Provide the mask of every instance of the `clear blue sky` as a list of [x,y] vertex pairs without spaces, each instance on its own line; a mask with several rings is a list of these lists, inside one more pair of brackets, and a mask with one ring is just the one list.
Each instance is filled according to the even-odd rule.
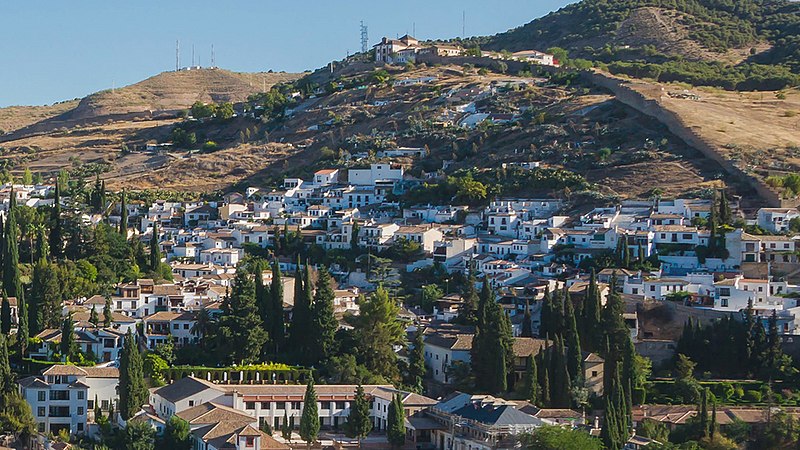
[[175,67],[175,40],[181,40],[182,65],[190,65],[192,44],[200,64],[209,65],[211,43],[215,46],[217,66],[236,71],[300,71],[316,68],[360,49],[359,21],[364,20],[369,28],[370,45],[384,36],[394,37],[416,30],[416,38],[427,39],[461,36],[463,10],[466,14],[466,32],[468,36],[494,34],[518,26],[567,4],[571,0],[410,0],[399,2],[352,0],[264,0],[258,1],[208,0],[146,0],[124,1],[92,0],[66,1],[62,0],[0,1],[0,106],[45,104],[83,96],[102,89],[129,84]]

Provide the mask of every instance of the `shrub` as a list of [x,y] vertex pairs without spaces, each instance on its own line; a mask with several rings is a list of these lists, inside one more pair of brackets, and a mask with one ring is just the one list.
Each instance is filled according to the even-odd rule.
[[754,390],[747,390],[745,394],[745,400],[749,401],[750,402],[757,403],[761,402],[762,398],[762,395],[760,391]]

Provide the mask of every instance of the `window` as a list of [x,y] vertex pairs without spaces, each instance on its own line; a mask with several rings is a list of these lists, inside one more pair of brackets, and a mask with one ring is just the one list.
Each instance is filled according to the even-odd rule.
[[254,441],[255,443],[254,437],[250,436],[247,436],[246,439],[246,446],[249,447],[255,446],[254,445]]
[[184,324],[183,327],[184,330],[189,330],[189,324],[187,323],[188,324]]
[[46,408],[44,407],[38,407],[37,412],[37,416],[42,417],[44,417],[46,414]]
[[88,400],[87,404],[87,408],[90,410],[94,409],[94,400]]
[[685,240],[692,240],[693,236],[692,234],[683,234],[682,238]]
[[330,407],[331,402],[327,401],[323,401],[322,403],[321,401],[321,409],[327,410],[331,408]]
[[721,307],[728,307],[728,299],[724,298],[722,299],[721,300]]
[[77,399],[79,400],[83,400],[85,397],[85,392],[83,391],[77,391]]
[[77,424],[77,431],[79,432],[83,431],[84,427],[83,423],[78,422],[80,423]]
[[80,416],[84,415],[84,408],[82,407],[78,407],[77,410],[77,415]]
[[46,401],[46,391],[38,391],[38,400],[39,402],[43,402]]
[[108,411],[109,407],[109,400],[102,400],[101,403],[101,409],[107,411]]
[[38,432],[42,433],[45,432],[45,423],[43,422],[41,422],[37,424],[37,428]]
[[653,285],[650,286],[650,291],[653,292],[655,291],[655,286]]
[[720,288],[719,291],[719,295],[722,296],[729,297],[730,295],[730,288]]
[[276,402],[276,409],[285,409],[285,402]]
[[271,407],[269,402],[261,402],[261,409],[270,409]]
[[299,410],[301,408],[300,406],[300,402],[292,402],[292,408],[295,409]]
[[173,324],[173,328],[174,330],[178,330],[180,326],[178,325],[180,324],[175,323],[177,324]]
[[254,410],[255,408],[255,402],[246,402],[246,409],[249,410]]
[[189,400],[188,405],[190,406],[188,407],[193,407],[195,402],[193,400]]
[[343,409],[346,407],[344,401],[338,401],[336,402],[335,403],[335,407],[338,409]]
[[593,377],[597,377],[598,375],[598,371],[593,371],[595,370],[591,371],[591,376]]

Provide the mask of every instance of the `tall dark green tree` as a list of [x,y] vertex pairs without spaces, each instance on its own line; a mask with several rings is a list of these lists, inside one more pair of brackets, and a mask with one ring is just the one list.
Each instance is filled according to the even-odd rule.
[[552,352],[550,371],[552,375],[551,394],[551,405],[556,408],[569,408],[571,400],[570,395],[571,382],[566,359],[566,351],[560,335],[556,335],[555,344],[548,350]]
[[[259,315],[255,295],[255,284],[250,273],[242,268],[236,272],[231,293],[223,302],[221,315],[217,332],[217,338],[222,345],[218,345],[222,359],[228,363],[242,364],[258,362],[267,336]],[[237,343],[231,346],[230,343]]]
[[477,321],[478,306],[480,302],[480,298],[476,286],[477,282],[473,268],[470,266],[469,274],[467,280],[464,293],[462,295],[463,302],[459,309],[456,321],[461,324],[468,325],[475,325]]
[[422,392],[423,386],[423,380],[427,372],[424,356],[424,348],[423,331],[421,327],[418,327],[414,337],[413,346],[409,355],[409,380],[407,380],[408,384],[414,387],[417,392]]
[[0,330],[4,336],[9,336],[11,330],[12,322],[10,302],[6,293],[3,289],[2,296],[2,304],[0,307]]
[[175,414],[168,419],[163,433],[159,440],[158,448],[174,450],[188,450],[191,448],[190,433],[190,427],[188,422]]
[[484,326],[478,326],[473,340],[472,359],[472,366],[475,377],[477,389],[483,392],[492,393],[504,393],[508,388],[508,375],[513,369],[513,335],[511,329],[510,321],[499,304],[493,301],[486,308],[486,312],[483,320]]
[[99,326],[100,322],[99,315],[97,311],[96,307],[93,303],[90,313],[90,316],[89,321],[95,328]]
[[372,373],[393,381],[399,381],[399,373],[396,356],[394,350],[394,345],[405,345],[406,337],[404,325],[398,317],[399,307],[396,302],[390,300],[388,293],[383,287],[379,287],[369,298],[360,300],[360,314],[356,316],[347,316],[346,319],[353,328],[354,348],[358,362],[363,365]]
[[15,389],[15,386],[12,373],[9,362],[9,357],[8,342],[5,335],[0,335],[0,399],[8,393]]
[[725,190],[724,189],[720,191],[719,202],[719,220],[721,224],[732,224],[733,220],[731,208],[728,201]]
[[401,398],[399,394],[395,394],[389,407],[389,410],[387,416],[387,438],[389,443],[392,448],[401,448],[405,443],[405,426],[404,422],[405,418],[404,410]]
[[564,292],[565,299],[564,304],[565,317],[564,344],[566,347],[566,364],[570,378],[572,381],[573,385],[582,386],[583,382],[582,369],[582,354],[578,329],[573,304],[569,295],[569,292],[565,287]]
[[314,336],[309,332],[313,326],[313,286],[310,281],[310,268],[307,262],[304,271],[298,260],[298,266],[295,278],[295,288],[294,303],[292,311],[292,321],[290,329],[291,340],[290,340],[294,355],[294,360],[301,365],[309,365],[313,363],[312,359],[315,351],[313,348],[314,342]]
[[55,189],[54,202],[50,214],[50,222],[49,245],[52,256],[57,259],[63,256],[64,241],[62,220],[61,215],[60,188],[59,183],[56,181]]
[[708,400],[709,392],[708,388],[701,389],[701,401],[699,407],[698,417],[699,421],[700,433],[705,437],[709,436],[709,427],[708,404]]
[[489,308],[491,304],[495,302],[495,296],[487,277],[484,277],[482,284],[482,288],[479,297],[478,309],[476,315],[477,327],[484,327],[488,308]]
[[122,351],[120,356],[119,371],[119,411],[123,419],[126,420],[136,414],[147,401],[148,397],[148,393],[144,378],[143,365],[142,359],[135,336],[129,332],[125,337]]
[[255,293],[260,317],[268,332],[270,328],[269,320],[270,318],[270,306],[271,308],[269,293],[267,288],[263,280],[263,273],[266,267],[265,261],[258,259],[253,262],[252,269],[255,282]]
[[313,361],[314,365],[318,367],[324,365],[331,357],[335,356],[336,350],[336,332],[338,329],[338,322],[335,317],[334,312],[334,305],[335,293],[331,285],[332,281],[331,277],[326,267],[322,267],[318,272],[318,276],[312,310],[312,325],[311,334],[314,338],[314,342],[311,348],[314,353]]
[[346,426],[346,432],[348,437],[357,438],[360,448],[362,439],[367,436],[372,429],[372,421],[370,416],[371,410],[371,406],[362,386],[359,384],[356,389],[354,400],[351,404],[350,410]]
[[316,439],[319,433],[320,425],[317,404],[317,396],[315,391],[313,378],[309,378],[304,397],[304,405],[301,418],[299,434],[306,443],[308,449]]
[[526,361],[526,366],[524,390],[523,392],[526,400],[535,405],[540,406],[540,389],[537,371],[536,358],[533,356],[529,356]]
[[106,298],[104,307],[103,312],[103,326],[107,328],[112,326],[113,317],[111,309],[111,302],[110,298]]
[[19,298],[22,288],[19,271],[19,255],[18,248],[19,234],[17,222],[17,215],[15,195],[12,188],[10,196],[9,207],[5,224],[3,260],[3,287],[9,296]]
[[284,306],[283,308],[284,295],[283,286],[280,268],[277,260],[273,263],[272,272],[272,280],[270,286],[270,301],[269,334],[275,354],[279,354],[283,348],[286,332],[284,318]]
[[61,341],[59,347],[63,360],[68,362],[72,360],[77,352],[77,346],[74,331],[74,322],[71,312],[63,320],[61,328]]
[[531,319],[530,304],[527,298],[525,302],[525,307],[523,317],[523,321],[521,329],[521,337],[533,337],[532,324]]
[[128,220],[127,197],[125,189],[124,188],[121,193],[120,206],[120,220],[119,231],[127,240]]
[[161,261],[161,254],[159,244],[159,237],[158,222],[153,223],[152,235],[149,246],[150,251],[149,262],[149,266],[150,270],[157,273],[160,269]]

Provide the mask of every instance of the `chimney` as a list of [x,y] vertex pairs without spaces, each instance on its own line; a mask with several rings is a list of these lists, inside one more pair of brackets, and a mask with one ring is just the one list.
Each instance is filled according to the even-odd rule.
[[600,428],[599,423],[599,418],[598,416],[594,416],[593,427],[593,429],[598,429]]

